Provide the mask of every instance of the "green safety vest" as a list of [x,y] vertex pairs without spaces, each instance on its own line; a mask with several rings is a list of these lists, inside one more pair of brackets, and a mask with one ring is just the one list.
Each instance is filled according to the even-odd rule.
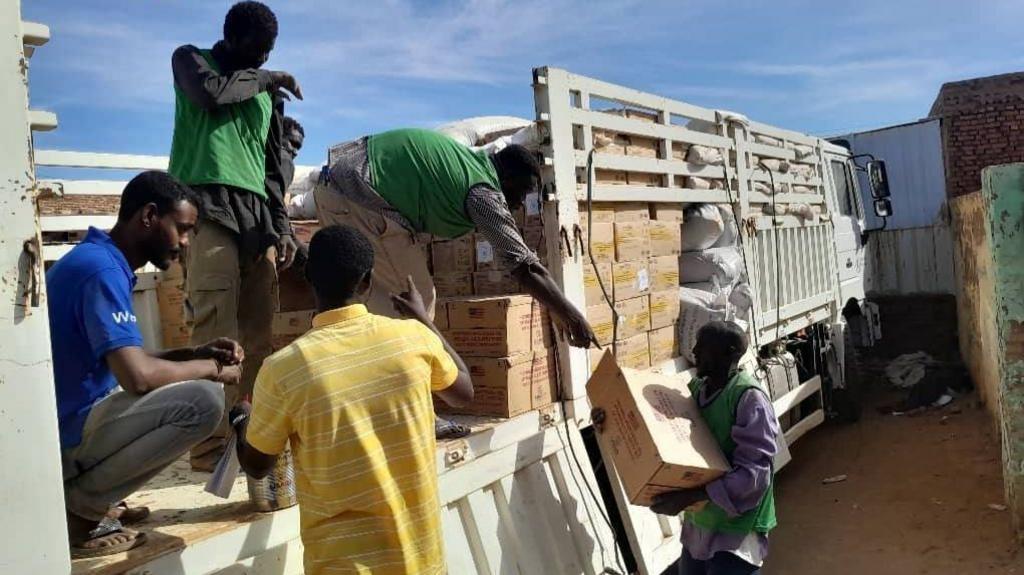
[[[220,184],[237,187],[251,192],[265,199],[265,151],[272,114],[272,100],[269,93],[261,92],[254,97],[238,103],[221,106],[211,111],[204,110],[192,102],[176,85],[175,123],[168,172],[187,185]],[[210,50],[200,50],[201,54],[212,67],[220,72]]]
[[473,150],[438,132],[422,129],[400,129],[373,135],[368,138],[367,151],[373,187],[385,200],[408,220],[416,231],[429,233],[440,238],[456,238],[471,232],[475,226],[466,213],[465,204],[468,192],[474,185],[485,184],[496,190],[500,190],[497,172],[487,153]]
[[[695,512],[686,511],[686,516],[692,523],[708,531],[745,534],[754,532],[767,533],[777,525],[773,492],[774,478],[772,477],[769,486],[757,507],[737,517],[729,517],[722,508],[709,501],[704,507]],[[747,372],[739,371],[713,401],[705,407],[700,412],[730,463],[736,447],[731,435],[732,429],[735,423],[735,412],[741,397],[748,389],[755,389],[760,393],[765,393]],[[699,398],[698,391],[702,385],[704,379],[693,379],[689,385],[693,398]]]

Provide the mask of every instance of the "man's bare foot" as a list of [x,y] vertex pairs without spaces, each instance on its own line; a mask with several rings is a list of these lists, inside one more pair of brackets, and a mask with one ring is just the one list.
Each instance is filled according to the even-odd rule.
[[80,517],[69,512],[67,515],[72,558],[77,559],[104,556],[123,552],[134,548],[146,542],[146,534],[122,527],[119,521],[107,519],[97,522]]

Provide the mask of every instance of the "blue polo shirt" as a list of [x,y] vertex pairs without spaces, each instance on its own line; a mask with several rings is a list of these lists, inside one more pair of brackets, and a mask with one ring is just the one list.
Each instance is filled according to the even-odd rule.
[[105,232],[91,227],[85,239],[49,269],[46,275],[51,341],[61,444],[65,450],[81,443],[82,428],[93,405],[112,391],[118,385],[105,360],[106,353],[122,347],[143,345],[143,340],[133,309],[132,291],[137,279],[124,255]]

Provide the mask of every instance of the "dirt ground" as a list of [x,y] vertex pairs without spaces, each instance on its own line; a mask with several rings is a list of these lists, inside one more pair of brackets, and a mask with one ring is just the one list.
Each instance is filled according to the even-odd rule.
[[[1024,550],[1014,542],[1008,512],[989,508],[1003,503],[998,440],[987,415],[972,396],[961,398],[943,409],[930,411],[915,417],[880,415],[873,406],[890,403],[899,398],[891,394],[875,394],[859,423],[851,425],[827,425],[807,435],[793,447],[793,462],[779,474],[776,495],[780,527],[772,535],[771,555],[763,571],[768,575],[813,575],[1024,574]],[[845,482],[823,485],[822,479],[846,474]]]

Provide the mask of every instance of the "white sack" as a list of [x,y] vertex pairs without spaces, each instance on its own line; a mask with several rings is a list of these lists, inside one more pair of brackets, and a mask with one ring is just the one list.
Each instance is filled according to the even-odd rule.
[[714,283],[725,288],[730,288],[740,279],[744,270],[742,256],[738,248],[732,247],[706,249],[698,252],[685,252],[680,257],[680,280],[682,284],[710,282]]
[[720,211],[712,204],[699,203],[688,206],[684,211],[684,223],[682,227],[681,247],[684,252],[702,250],[712,246],[723,233],[724,225]]

